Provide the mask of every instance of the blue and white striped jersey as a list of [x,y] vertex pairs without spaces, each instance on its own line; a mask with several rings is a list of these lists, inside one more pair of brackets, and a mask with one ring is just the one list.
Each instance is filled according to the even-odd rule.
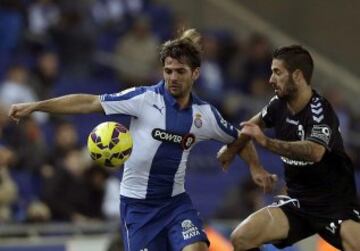
[[180,110],[176,101],[166,89],[163,80],[155,86],[131,88],[118,93],[101,95],[100,98],[102,106],[106,114],[126,114],[132,116],[129,128],[133,138],[133,149],[131,157],[125,164],[123,177],[120,190],[121,195],[132,198],[143,199],[169,198],[184,192],[184,182],[187,159],[190,151],[197,142],[212,139],[225,143],[230,143],[238,137],[237,129],[222,118],[218,111],[212,106],[193,95],[191,106]]

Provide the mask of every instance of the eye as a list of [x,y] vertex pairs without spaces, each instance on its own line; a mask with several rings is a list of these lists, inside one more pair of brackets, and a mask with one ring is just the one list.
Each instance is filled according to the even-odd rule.
[[273,73],[276,75],[280,75],[281,73],[279,69],[274,69]]
[[184,69],[179,69],[176,71],[180,74],[185,74],[186,72],[186,70]]
[[166,74],[171,74],[172,71],[170,69],[166,69],[164,70]]

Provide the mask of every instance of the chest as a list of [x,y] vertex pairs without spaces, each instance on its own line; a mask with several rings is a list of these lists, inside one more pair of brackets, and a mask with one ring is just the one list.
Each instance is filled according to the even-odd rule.
[[276,123],[275,130],[276,137],[282,140],[291,141],[305,140],[304,139],[308,132],[307,133],[308,124],[308,120],[306,116],[291,116],[290,114],[286,113],[282,115],[281,114],[280,119],[278,119]]

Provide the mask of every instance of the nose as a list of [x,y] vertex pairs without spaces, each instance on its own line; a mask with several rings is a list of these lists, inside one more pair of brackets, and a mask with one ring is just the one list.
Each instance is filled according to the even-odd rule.
[[275,78],[273,73],[270,77],[269,81],[270,85],[271,83],[275,83]]
[[170,80],[172,80],[173,81],[178,79],[178,74],[174,71],[170,74],[169,78],[170,76]]

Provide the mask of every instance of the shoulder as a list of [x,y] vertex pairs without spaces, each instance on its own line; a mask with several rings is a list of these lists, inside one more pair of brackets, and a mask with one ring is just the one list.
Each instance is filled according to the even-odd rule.
[[196,95],[194,94],[192,94],[192,107],[194,111],[195,112],[199,112],[203,113],[207,115],[211,114],[213,109],[213,105],[210,104],[210,103],[203,100]]
[[145,86],[133,87],[126,89],[117,93],[108,94],[104,94],[100,95],[101,102],[102,101],[122,101],[140,97],[142,96],[146,96],[157,95],[161,94],[161,84],[158,84],[150,86]]
[[336,114],[332,106],[328,100],[324,97],[315,92],[315,93],[310,102],[309,111],[311,115],[312,119],[315,123],[319,123],[326,119],[327,120],[336,117]]
[[279,108],[285,104],[287,104],[286,103],[277,97],[276,95],[272,97],[266,106],[262,109],[261,113],[262,117],[264,117],[270,112],[274,110],[280,111],[279,110]]

